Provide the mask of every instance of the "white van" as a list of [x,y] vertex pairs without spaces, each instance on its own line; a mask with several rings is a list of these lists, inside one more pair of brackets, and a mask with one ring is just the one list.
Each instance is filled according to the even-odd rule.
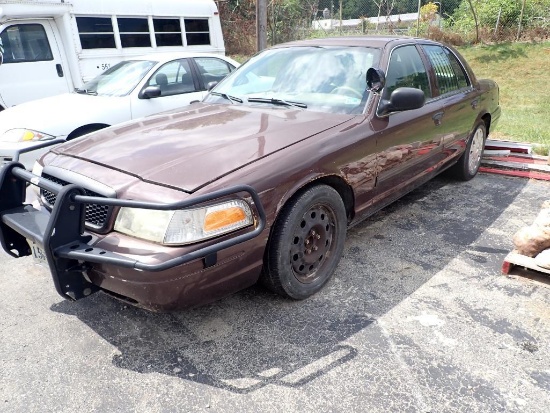
[[11,0],[0,0],[0,110],[27,101],[71,91],[122,60],[134,56],[159,52],[185,51],[225,54],[222,32],[217,7],[214,0],[28,0],[24,2]]

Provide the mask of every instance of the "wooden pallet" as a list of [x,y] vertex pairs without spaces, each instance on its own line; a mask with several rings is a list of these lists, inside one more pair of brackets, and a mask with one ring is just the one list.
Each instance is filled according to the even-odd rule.
[[535,259],[524,255],[520,254],[514,250],[506,256],[502,265],[502,273],[508,275],[512,272],[512,269],[516,266],[523,267],[527,269],[550,275],[550,269],[540,267],[535,263]]

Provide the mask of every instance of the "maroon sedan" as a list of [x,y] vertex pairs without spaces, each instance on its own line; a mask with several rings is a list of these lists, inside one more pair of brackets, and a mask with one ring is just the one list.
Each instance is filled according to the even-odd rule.
[[[17,161],[0,168],[0,235],[3,248],[14,257],[32,255],[49,266],[57,290],[62,296],[76,301],[99,290],[130,303],[159,312],[202,304],[235,292],[261,280],[270,289],[288,298],[303,299],[319,291],[331,279],[343,250],[347,229],[448,168],[458,179],[471,180],[478,170],[486,137],[500,116],[497,85],[491,80],[478,80],[462,57],[454,49],[429,40],[386,37],[352,37],[312,40],[279,45],[256,55],[211,90],[204,101],[185,108],[112,127],[51,149],[29,173]],[[25,188],[29,181],[40,193],[41,206],[25,204]]]

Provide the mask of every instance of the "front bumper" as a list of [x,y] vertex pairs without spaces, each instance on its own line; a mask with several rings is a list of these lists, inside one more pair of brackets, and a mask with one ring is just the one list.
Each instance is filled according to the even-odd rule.
[[[183,284],[178,286],[171,270],[177,267],[180,273],[183,265],[190,278],[204,269],[218,265],[218,252],[227,251],[233,254],[236,246],[256,238],[265,229],[266,217],[258,195],[250,186],[240,185],[174,203],[154,203],[120,199],[85,196],[83,188],[73,184],[62,186],[36,176],[24,169],[22,164],[13,162],[0,167],[0,242],[6,252],[16,258],[32,254],[28,241],[35,242],[44,251],[56,290],[66,299],[78,300],[103,288],[119,295],[121,283],[125,283],[128,291],[135,290],[135,294],[122,294],[139,304],[151,309],[171,309],[176,307],[175,298],[162,297],[158,292],[172,289],[181,299]],[[109,206],[164,210],[182,209],[223,197],[243,193],[250,197],[256,212],[256,224],[254,229],[183,254],[152,263],[92,245],[92,237],[84,232],[85,205],[90,203]],[[25,204],[25,190],[27,182],[57,194],[57,199],[50,215]],[[234,260],[225,256],[224,270],[250,275],[257,263],[240,259],[240,266],[231,267]],[[144,274],[165,272],[169,276],[163,280],[169,288],[158,289],[152,281],[135,276],[136,270]],[[214,299],[218,293],[205,291],[205,303],[211,295]],[[118,273],[118,277],[112,277],[112,273]],[[202,282],[197,278],[195,285]],[[215,280],[209,280],[215,285]]]

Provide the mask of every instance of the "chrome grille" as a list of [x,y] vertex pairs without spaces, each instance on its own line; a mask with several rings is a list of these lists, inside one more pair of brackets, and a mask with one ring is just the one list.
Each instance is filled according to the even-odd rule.
[[[105,205],[90,204],[86,204],[85,209],[85,218],[86,224],[100,228],[105,225],[109,217],[110,207]],[[49,207],[53,207],[55,203],[57,195],[44,189],[41,189],[41,195],[43,199]],[[42,174],[42,178],[43,178],[60,185],[65,186],[69,184],[69,182],[63,180],[47,174]],[[86,196],[103,197],[104,196],[95,192],[85,189],[84,190]]]

